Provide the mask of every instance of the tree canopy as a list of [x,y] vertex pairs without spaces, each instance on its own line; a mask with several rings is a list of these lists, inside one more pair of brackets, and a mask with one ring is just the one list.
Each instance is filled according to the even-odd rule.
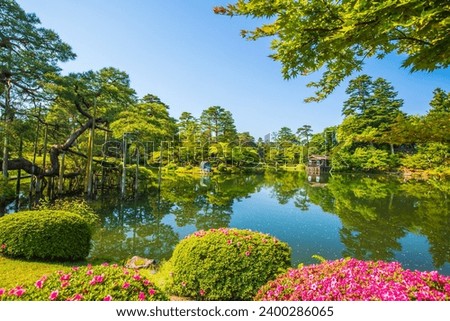
[[265,19],[269,21],[252,30],[242,30],[242,36],[247,39],[254,40],[265,37],[273,37],[271,48],[275,51],[270,57],[282,63],[282,74],[287,79],[324,70],[322,77],[318,82],[311,82],[309,86],[318,88],[314,96],[305,101],[319,101],[327,97],[343,80],[354,72],[362,69],[365,60],[371,57],[382,58],[391,52],[406,56],[401,65],[413,71],[432,71],[436,69],[449,67],[450,59],[449,49],[450,43],[450,4],[444,0],[429,1],[423,0],[396,0],[376,1],[354,0],[342,1],[302,0],[298,1],[290,0],[267,1],[263,0],[239,0],[234,4],[214,8],[215,14],[234,15]]

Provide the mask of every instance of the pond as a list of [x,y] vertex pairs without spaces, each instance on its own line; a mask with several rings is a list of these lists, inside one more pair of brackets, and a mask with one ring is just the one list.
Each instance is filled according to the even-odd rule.
[[169,175],[162,177],[160,193],[148,193],[132,200],[122,201],[120,197],[110,196],[94,201],[92,205],[102,218],[102,226],[94,237],[94,247],[91,253],[91,258],[107,260],[121,260],[136,255],[163,260],[169,258],[176,244],[187,235],[197,230],[224,227],[234,227],[268,233],[288,243],[292,249],[292,265],[318,263],[312,255],[319,255],[327,259],[347,257],[369,260],[400,261],[405,268],[423,270],[436,270],[445,275],[450,275],[450,182],[429,181],[425,182],[402,182],[396,177],[380,177],[337,175],[310,181],[302,172],[266,172],[265,174],[221,175],[198,177],[183,175]]

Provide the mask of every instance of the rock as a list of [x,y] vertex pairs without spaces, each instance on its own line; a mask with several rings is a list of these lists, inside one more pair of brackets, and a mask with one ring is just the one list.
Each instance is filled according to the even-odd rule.
[[156,264],[157,263],[156,260],[152,259],[143,258],[138,256],[133,256],[131,259],[126,262],[125,267],[127,268],[134,269],[149,268],[150,266],[154,267]]

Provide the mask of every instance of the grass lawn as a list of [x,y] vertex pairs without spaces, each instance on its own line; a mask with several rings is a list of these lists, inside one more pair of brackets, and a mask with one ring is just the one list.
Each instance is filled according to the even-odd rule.
[[4,288],[8,289],[20,285],[37,281],[43,275],[52,273],[59,270],[66,270],[73,266],[87,265],[87,262],[50,263],[41,261],[32,261],[17,259],[11,259],[0,256],[0,288]]
[[[89,262],[85,261],[77,262],[59,262],[57,263],[53,262],[35,261],[20,259],[13,259],[4,257],[0,255],[0,288],[9,289],[20,285],[22,286],[26,284],[34,283],[44,275],[48,275],[57,271],[64,271],[69,270],[74,266],[83,266],[89,263],[93,265],[99,265],[104,262]],[[162,278],[160,273],[154,274],[149,270],[141,269],[139,273],[158,285],[163,286],[167,281],[166,272]]]

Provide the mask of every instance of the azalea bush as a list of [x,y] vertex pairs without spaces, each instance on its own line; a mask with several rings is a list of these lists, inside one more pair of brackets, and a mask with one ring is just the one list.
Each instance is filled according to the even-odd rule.
[[82,259],[88,256],[91,244],[91,231],[87,222],[84,218],[77,214],[63,211],[44,210],[40,211],[27,211],[6,215],[0,218],[0,253],[10,257],[34,258],[50,260],[63,260],[74,261]]
[[255,300],[282,301],[331,301],[370,300],[393,301],[426,300],[450,300],[450,277],[441,275],[434,271],[430,272],[411,271],[403,268],[398,262],[370,261],[362,261],[354,259],[341,259],[334,261],[329,261],[316,265],[311,265],[296,269],[292,269],[262,287],[256,295]]
[[105,263],[100,266],[94,266],[74,267],[68,271],[59,271],[47,276],[43,276],[33,283],[8,289],[0,288],[0,301],[16,301],[20,300],[27,301],[109,301],[113,300],[122,301],[157,301],[168,300],[168,296],[146,278],[140,275],[138,271],[126,269],[117,265],[109,265]]
[[177,295],[190,297],[199,300],[251,300],[261,286],[277,275],[287,270],[290,265],[291,252],[288,245],[269,235],[245,230],[220,228],[196,232],[183,240],[176,246],[172,257],[168,263],[172,266],[172,283],[169,288],[171,292]]

